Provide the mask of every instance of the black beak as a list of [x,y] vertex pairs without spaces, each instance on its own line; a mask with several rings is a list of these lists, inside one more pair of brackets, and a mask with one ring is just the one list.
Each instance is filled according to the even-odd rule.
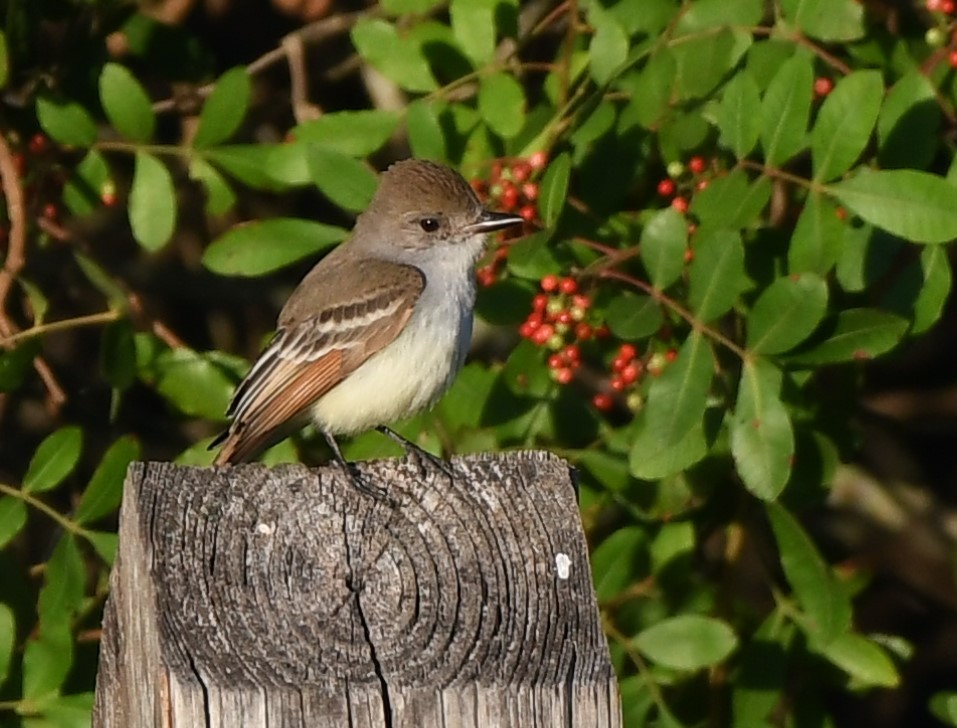
[[474,233],[486,233],[495,231],[509,227],[523,222],[523,217],[514,214],[495,212],[484,210],[478,221],[467,226],[466,231],[471,234]]

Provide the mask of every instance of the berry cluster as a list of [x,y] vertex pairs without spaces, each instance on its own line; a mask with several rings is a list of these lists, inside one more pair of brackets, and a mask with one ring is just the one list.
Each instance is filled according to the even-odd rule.
[[39,215],[51,221],[58,221],[60,212],[57,204],[49,199],[60,196],[65,178],[65,172],[55,164],[56,148],[45,134],[37,131],[24,144],[16,134],[10,134],[7,139],[11,147],[18,150],[13,153],[13,159],[18,175],[24,184],[24,194],[32,209],[37,209]]
[[955,11],[957,11],[957,3],[953,0],[926,0],[925,5],[926,9],[931,12],[941,13],[945,15],[954,15]]
[[[609,356],[607,345],[601,343],[611,339],[611,333],[607,326],[597,318],[590,297],[581,292],[575,279],[548,274],[540,280],[541,292],[534,297],[531,311],[519,329],[520,336],[549,351],[547,363],[552,379],[560,385],[570,384],[585,361],[607,361]],[[616,395],[622,396],[630,410],[635,411],[641,407],[642,399],[638,387],[644,375],[658,376],[677,355],[674,349],[650,353],[643,360],[633,344],[624,342],[618,344],[611,359],[606,382],[611,391],[599,391],[592,396],[592,404],[598,411],[607,412],[613,409]]]
[[[507,212],[515,212],[523,218],[528,226],[536,224],[538,220],[537,202],[539,191],[539,177],[549,161],[545,151],[537,151],[527,158],[495,160],[491,167],[488,181],[477,177],[471,180],[470,184],[483,201],[489,203],[491,207]],[[507,249],[500,246],[494,252],[490,260],[476,271],[479,283],[484,286],[490,286],[497,280],[499,272],[504,265],[507,257]],[[509,231],[504,231],[503,236],[514,237],[516,233],[509,235]]]
[[[684,163],[677,161],[669,163],[667,167],[668,176],[660,180],[657,185],[657,194],[667,200],[673,208],[683,215],[688,212],[694,194],[707,188],[713,178],[725,173],[716,158],[708,160],[700,156],[693,156]],[[694,254],[690,248],[685,252],[685,263],[690,262]],[[693,234],[698,226],[693,222],[688,223],[688,234]]]

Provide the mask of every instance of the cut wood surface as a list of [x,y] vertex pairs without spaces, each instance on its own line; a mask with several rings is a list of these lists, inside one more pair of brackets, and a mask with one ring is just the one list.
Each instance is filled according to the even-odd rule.
[[119,550],[106,609],[93,725],[132,728],[140,726],[482,726],[620,726],[617,688],[598,614],[570,469],[560,458],[535,452],[455,458],[455,480],[416,459],[374,461],[358,465],[366,481],[388,490],[388,499],[371,498],[355,489],[340,469],[253,465],[208,469],[139,462],[129,468],[121,513]]

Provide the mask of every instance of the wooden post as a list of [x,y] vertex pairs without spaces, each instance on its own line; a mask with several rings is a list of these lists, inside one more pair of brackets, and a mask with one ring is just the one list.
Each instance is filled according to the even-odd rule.
[[103,728],[182,727],[258,728],[268,726],[431,727],[618,727],[621,723],[617,688],[598,614],[570,470],[565,462],[544,452],[455,458],[456,480],[410,459],[360,463],[366,481],[388,488],[389,500],[371,498],[355,490],[339,468],[245,466],[208,469],[139,462],[128,473],[120,519],[119,550],[106,609],[93,723]]

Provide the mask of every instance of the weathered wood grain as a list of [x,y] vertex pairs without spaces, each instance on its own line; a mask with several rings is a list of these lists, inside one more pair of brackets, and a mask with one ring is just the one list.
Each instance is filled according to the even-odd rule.
[[177,726],[464,726],[619,726],[617,689],[597,611],[570,471],[564,462],[543,452],[457,458],[455,482],[439,471],[423,471],[416,460],[388,460],[359,465],[366,479],[387,489],[390,500],[372,499],[355,490],[337,467],[312,470],[298,466],[199,469],[160,463],[134,464],[128,474],[121,515],[119,555],[111,578],[93,720],[100,727]]

